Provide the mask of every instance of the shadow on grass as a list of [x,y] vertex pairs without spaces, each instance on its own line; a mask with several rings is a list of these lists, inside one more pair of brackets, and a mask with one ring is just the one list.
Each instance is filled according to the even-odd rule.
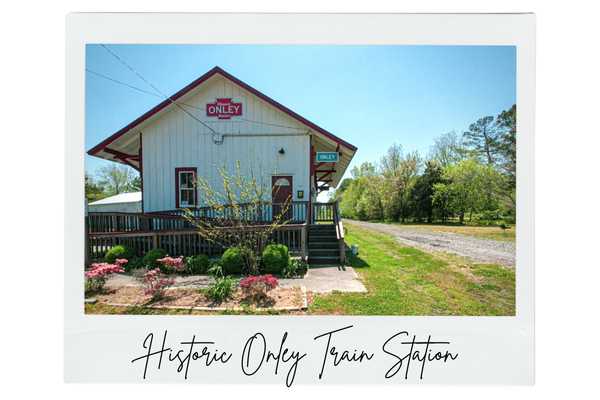
[[354,268],[363,268],[370,267],[370,265],[363,259],[358,256],[353,255],[349,255],[347,259],[349,265],[353,267]]

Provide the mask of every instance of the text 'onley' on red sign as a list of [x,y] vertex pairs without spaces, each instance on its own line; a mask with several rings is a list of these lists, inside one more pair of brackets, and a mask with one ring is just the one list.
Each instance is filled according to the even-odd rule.
[[208,103],[206,106],[206,115],[209,117],[218,117],[218,119],[229,119],[233,116],[242,116],[242,103],[233,102],[231,98],[219,98],[213,103]]

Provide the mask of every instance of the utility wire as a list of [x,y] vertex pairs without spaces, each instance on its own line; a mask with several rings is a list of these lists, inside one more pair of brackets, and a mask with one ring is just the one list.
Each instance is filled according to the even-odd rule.
[[104,44],[100,44],[106,51],[114,57],[122,64],[142,80],[152,88],[159,94],[163,97],[167,99],[176,106],[192,118],[204,126],[208,129],[214,134],[220,135],[218,134],[220,133],[216,131],[210,126],[199,119],[168,96],[161,92],[159,89],[146,79],[138,72],[120,57],[116,53],[111,50]]
[[153,92],[148,91],[134,86],[121,81],[115,79],[108,76],[92,70],[86,68],[86,71],[97,76],[102,78],[127,87],[136,91],[156,97],[162,98],[163,97]]
[[[133,90],[149,95],[160,98],[163,98],[163,96],[150,91],[145,90],[127,83],[110,77],[106,75],[90,69],[86,67],[86,71],[92,74],[104,79],[112,82],[118,84],[125,86]],[[304,131],[304,128],[295,127],[272,123],[247,119],[247,118],[240,117],[239,119],[252,123],[282,128],[300,130]],[[199,110],[203,110],[203,108],[182,102],[171,100],[171,102],[179,105]],[[217,123],[221,121],[203,121],[206,123]]]

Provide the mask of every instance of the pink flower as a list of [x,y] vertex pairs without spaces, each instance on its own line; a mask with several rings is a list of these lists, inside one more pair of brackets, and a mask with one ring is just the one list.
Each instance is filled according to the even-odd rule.
[[145,273],[144,278],[145,288],[144,293],[153,297],[159,297],[163,295],[166,288],[172,286],[175,282],[175,280],[171,278],[164,278],[159,268],[156,268]]
[[185,268],[184,259],[183,261],[183,256],[177,257],[172,257],[166,256],[166,257],[156,260],[161,263],[170,269],[174,270],[179,272],[184,270]]
[[255,276],[249,276],[245,278],[240,281],[240,287],[245,288],[249,288],[255,285],[260,284],[264,284],[268,289],[272,289],[278,286],[278,280],[274,276],[270,274]]
[[125,271],[122,267],[122,264],[97,263],[93,263],[88,271],[85,272],[85,276],[90,279],[99,278],[105,278],[114,273],[121,273]]

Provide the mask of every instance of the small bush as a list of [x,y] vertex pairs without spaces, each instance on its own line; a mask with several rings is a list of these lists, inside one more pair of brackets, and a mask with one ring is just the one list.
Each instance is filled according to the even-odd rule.
[[187,257],[185,261],[187,272],[194,275],[201,274],[206,274],[210,266],[210,261],[207,255],[198,255]]
[[284,268],[281,274],[284,278],[290,278],[298,276],[303,276],[308,269],[308,265],[305,260],[298,258],[294,258],[296,259],[291,259],[287,266]]
[[278,286],[278,280],[270,274],[247,277],[240,281],[240,286],[242,289],[245,298],[256,303],[263,303],[268,300],[268,292]]
[[105,255],[104,259],[106,263],[113,264],[115,263],[116,259],[125,259],[129,260],[129,259],[133,258],[133,254],[132,250],[125,246],[121,245],[117,245],[110,248]]
[[131,273],[135,270],[139,269],[144,268],[144,265],[143,258],[139,257],[132,257],[134,258],[130,259],[128,263],[123,266],[126,273]]
[[221,263],[224,275],[237,275],[241,274],[245,264],[241,248],[237,247],[231,247],[224,252],[221,258]]
[[289,253],[287,246],[280,244],[271,244],[266,246],[262,254],[263,270],[264,272],[274,274],[282,274],[284,269],[289,265],[290,261]]
[[206,294],[208,298],[215,302],[221,302],[230,297],[233,293],[235,287],[236,281],[235,279],[225,276],[227,277],[219,277],[215,278],[215,282],[208,287],[206,291]]
[[144,255],[143,259],[143,263],[148,269],[160,268],[161,264],[158,260],[166,256],[166,251],[160,248],[156,248],[151,250]]

